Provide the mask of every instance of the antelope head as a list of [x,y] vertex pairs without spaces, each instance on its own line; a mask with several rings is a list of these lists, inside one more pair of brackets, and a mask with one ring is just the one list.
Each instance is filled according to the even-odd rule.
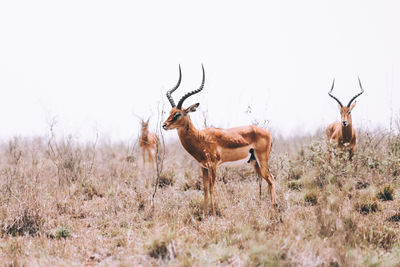
[[142,119],[141,122],[142,132],[146,132],[148,131],[149,119],[150,119],[149,117],[146,121]]
[[361,92],[357,94],[351,99],[347,105],[348,106],[343,106],[341,102],[336,97],[331,94],[333,90],[334,86],[335,80],[333,80],[332,86],[330,91],[328,92],[329,96],[336,100],[338,104],[341,116],[341,122],[343,127],[345,127],[352,124],[351,112],[355,106],[356,104],[356,100],[353,104],[352,102],[359,96],[364,92],[364,90],[361,83],[360,78],[358,78],[359,84],[361,91]]
[[135,117],[137,117],[139,119],[141,126],[142,133],[147,132],[150,118],[151,116],[146,120],[140,116],[135,113],[133,113]]
[[183,102],[189,97],[200,92],[203,89],[205,80],[205,74],[203,65],[202,64],[203,77],[201,85],[198,89],[187,93],[179,100],[178,105],[176,105],[171,95],[179,86],[181,81],[181,69],[179,65],[179,79],[177,85],[173,88],[167,91],[166,95],[172,107],[171,111],[169,116],[163,124],[163,130],[179,129],[185,127],[187,127],[190,120],[188,114],[195,111],[199,105],[198,103],[192,105],[187,108],[182,107]]

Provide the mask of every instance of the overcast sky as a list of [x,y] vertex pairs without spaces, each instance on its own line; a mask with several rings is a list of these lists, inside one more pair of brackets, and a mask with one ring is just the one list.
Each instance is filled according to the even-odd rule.
[[[168,113],[170,106],[165,96],[166,90],[175,85],[178,78],[178,64],[182,65],[182,84],[174,94],[175,103],[186,92],[197,88],[201,81],[201,63],[205,65],[206,81],[203,92],[186,100],[184,106],[200,102],[199,110],[192,115],[192,120],[201,129],[203,121],[203,112],[208,112],[208,123],[218,127],[230,127],[248,124],[254,119],[269,121],[269,127],[286,135],[311,132],[339,118],[337,103],[327,95],[333,79],[337,78],[334,94],[345,104],[359,91],[357,76],[361,78],[365,92],[358,100],[352,116],[355,127],[388,127],[392,115],[400,115],[400,4],[396,1],[321,1],[118,1],[69,1],[0,1],[0,138],[7,139],[15,135],[26,136],[47,134],[49,120],[56,117],[58,130],[66,134],[73,134],[83,139],[92,139],[97,131],[113,140],[125,140],[135,135],[138,129],[138,121],[133,113],[146,117],[153,114],[151,121],[154,130],[158,103],[164,103]],[[250,104],[252,111],[250,115],[245,112]],[[166,136],[176,137],[175,131]]]

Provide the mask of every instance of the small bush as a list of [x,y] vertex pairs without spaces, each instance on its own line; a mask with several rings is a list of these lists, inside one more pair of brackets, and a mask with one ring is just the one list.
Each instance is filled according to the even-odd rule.
[[311,192],[307,192],[304,196],[304,199],[306,203],[313,205],[316,205],[318,203],[317,198],[317,194],[313,191],[309,191]]
[[149,256],[153,257],[154,258],[159,258],[163,259],[167,257],[168,253],[167,245],[168,245],[165,241],[155,240],[149,249]]
[[302,185],[300,182],[296,181],[289,181],[288,184],[288,188],[292,190],[301,190],[303,186]]
[[367,188],[369,185],[369,183],[367,182],[361,181],[357,181],[356,185],[355,186],[356,189],[358,190]]
[[380,208],[377,202],[378,201],[370,201],[368,202],[358,203],[355,205],[355,209],[362,214],[367,214],[376,212],[380,210]]
[[182,187],[182,190],[185,191],[192,189],[195,190],[202,190],[202,179],[191,173],[187,171],[186,170],[184,177],[185,175],[185,182]]
[[2,235],[22,236],[28,234],[32,236],[37,236],[44,223],[44,220],[39,212],[35,210],[24,209],[21,214],[13,219],[6,223],[2,223],[1,232]]
[[161,188],[168,186],[172,186],[175,182],[175,173],[172,171],[171,171],[167,173],[162,173],[159,178],[159,181],[158,186]]
[[395,215],[390,216],[387,220],[391,222],[400,222],[400,213],[396,213]]
[[290,167],[288,174],[288,180],[299,180],[301,177],[303,173],[303,171],[301,167],[302,166],[293,166],[295,167]]
[[70,233],[68,229],[64,227],[62,227],[58,229],[56,233],[56,238],[59,239],[66,238],[70,236]]
[[192,221],[202,221],[203,219],[203,208],[202,201],[201,201],[198,199],[192,199],[189,204],[189,212],[186,217],[185,220],[186,223],[188,223]]
[[88,181],[84,181],[81,183],[82,189],[83,192],[82,192],[85,197],[85,200],[92,200],[94,196],[101,197],[103,197],[103,194],[98,192],[97,188],[96,187],[92,182]]
[[394,191],[393,187],[390,186],[392,185],[385,185],[377,194],[377,198],[384,201],[389,201],[393,200],[393,195]]
[[357,201],[354,206],[355,210],[362,214],[366,215],[367,214],[376,212],[380,210],[380,207],[376,197],[376,194],[374,190],[374,186],[369,188],[361,191]]
[[167,236],[168,237],[163,237],[155,239],[149,244],[147,246],[148,251],[148,255],[153,258],[166,260],[164,259],[173,259],[176,255],[176,250],[174,244],[174,242],[171,237]]
[[364,231],[361,231],[361,235],[364,240],[369,244],[386,249],[391,249],[396,242],[397,240],[395,232],[391,229],[386,227],[380,227],[377,226],[373,227],[367,227],[362,230]]
[[135,156],[131,155],[129,157],[128,155],[125,159],[126,161],[130,163],[134,163],[136,160]]

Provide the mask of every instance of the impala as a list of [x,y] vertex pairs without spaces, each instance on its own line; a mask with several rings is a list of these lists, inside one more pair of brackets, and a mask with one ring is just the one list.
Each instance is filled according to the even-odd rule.
[[158,145],[158,140],[157,136],[153,133],[149,133],[148,127],[150,118],[145,121],[141,118],[140,117],[141,123],[141,134],[139,140],[139,144],[142,154],[143,166],[145,166],[146,161],[145,156],[146,152],[147,152],[149,160],[151,166],[154,167],[153,154],[154,152],[155,154],[157,143]]
[[186,93],[179,101],[176,106],[171,94],[178,88],[181,78],[181,70],[179,65],[179,79],[178,84],[167,92],[167,97],[172,107],[169,116],[163,124],[163,128],[166,130],[176,129],[181,143],[187,152],[193,156],[198,162],[202,170],[204,197],[204,214],[208,215],[208,198],[210,195],[212,214],[215,215],[213,195],[216,172],[216,168],[221,164],[227,162],[241,161],[249,158],[248,162],[252,162],[254,166],[256,173],[267,181],[272,203],[276,208],[274,189],[274,178],[270,173],[268,164],[271,148],[271,137],[269,132],[262,128],[251,125],[227,129],[213,128],[208,128],[201,130],[196,129],[190,118],[189,113],[196,111],[200,103],[194,104],[186,108],[182,107],[183,102],[189,97],[200,92],[204,88],[205,76],[204,68],[202,65],[203,76],[201,86],[196,90]]
[[351,113],[357,102],[351,103],[364,92],[360,79],[358,78],[360,88],[361,92],[355,95],[349,102],[346,107],[342,105],[342,104],[336,97],[332,95],[332,91],[334,87],[335,80],[334,80],[330,91],[328,92],[329,96],[336,100],[339,106],[341,117],[341,122],[335,122],[329,125],[326,130],[327,141],[329,144],[332,140],[336,142],[339,148],[343,149],[347,148],[349,152],[349,159],[351,160],[353,156],[355,149],[357,136],[354,127],[353,129]]

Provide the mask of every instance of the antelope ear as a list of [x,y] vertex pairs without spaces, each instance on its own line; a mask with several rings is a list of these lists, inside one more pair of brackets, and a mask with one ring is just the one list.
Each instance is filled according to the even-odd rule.
[[197,108],[199,105],[199,103],[195,103],[197,104],[194,104],[184,110],[184,113],[187,114],[191,112],[195,112]]
[[350,107],[349,111],[353,111],[351,110],[355,107],[356,103],[356,100]]

